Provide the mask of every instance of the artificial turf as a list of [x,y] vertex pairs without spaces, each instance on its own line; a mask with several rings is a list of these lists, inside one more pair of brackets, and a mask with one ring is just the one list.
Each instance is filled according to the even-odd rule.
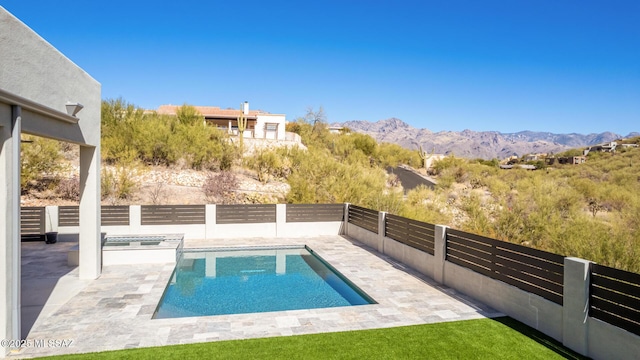
[[582,359],[583,357],[563,347],[560,343],[529,327],[508,317],[492,319],[481,319],[381,329],[266,338],[201,343],[121,350],[73,355],[64,355],[65,359],[151,359],[178,358],[251,359],[436,359]]

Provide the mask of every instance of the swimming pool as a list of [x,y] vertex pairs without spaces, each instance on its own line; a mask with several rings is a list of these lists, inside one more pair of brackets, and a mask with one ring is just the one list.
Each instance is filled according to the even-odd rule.
[[155,313],[153,318],[166,318],[234,314],[292,310],[375,304],[374,300],[357,287],[325,261],[304,245],[296,247],[227,249],[204,249],[193,251],[184,250]]

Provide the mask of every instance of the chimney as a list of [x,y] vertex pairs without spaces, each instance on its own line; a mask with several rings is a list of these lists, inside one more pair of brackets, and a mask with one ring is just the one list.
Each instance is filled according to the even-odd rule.
[[248,115],[249,113],[249,104],[246,100],[243,104],[243,111],[244,115]]

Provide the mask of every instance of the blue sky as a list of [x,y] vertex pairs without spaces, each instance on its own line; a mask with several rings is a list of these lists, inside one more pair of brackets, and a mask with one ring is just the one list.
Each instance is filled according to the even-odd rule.
[[611,131],[624,135],[640,129],[640,0],[588,1],[584,0],[382,1],[201,1],[185,0],[169,2],[145,1],[0,0],[0,6],[11,12],[101,83],[103,98],[122,98],[143,108],[156,108],[162,104],[184,104],[235,107],[247,99],[252,108],[286,114],[289,120],[305,114],[307,108],[323,106],[330,122],[399,118],[413,126],[434,131],[491,130],[514,132],[522,130],[589,133]]

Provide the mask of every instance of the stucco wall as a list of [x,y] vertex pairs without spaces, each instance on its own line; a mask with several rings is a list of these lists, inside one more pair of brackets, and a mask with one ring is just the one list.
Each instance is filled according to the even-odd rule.
[[[19,219],[20,187],[19,183],[20,163],[20,132],[29,133],[81,145],[80,150],[80,228],[79,232],[80,254],[79,278],[94,279],[100,275],[100,176],[100,124],[101,90],[100,84],[27,26],[0,6],[0,166],[2,173],[0,180],[0,220],[3,224],[0,228],[0,256],[3,262],[0,272],[0,339],[19,339],[21,335],[20,294],[20,234]],[[85,107],[74,118],[67,114],[66,103],[80,103]],[[4,348],[0,350],[0,358],[4,357],[11,349]],[[14,122],[14,130],[10,131]]]
[[22,114],[23,120],[22,128],[23,132],[49,137],[80,144],[99,146],[100,134],[100,122],[101,88],[100,84],[27,26],[0,6],[0,88],[14,94],[61,112],[66,113],[66,102],[81,103],[85,107],[76,115],[80,120],[78,124],[65,123],[52,120],[24,109]]
[[265,123],[278,123],[277,134],[277,140],[285,140],[285,115],[271,114],[265,114],[263,115],[258,115],[255,130],[255,138],[265,138]]

